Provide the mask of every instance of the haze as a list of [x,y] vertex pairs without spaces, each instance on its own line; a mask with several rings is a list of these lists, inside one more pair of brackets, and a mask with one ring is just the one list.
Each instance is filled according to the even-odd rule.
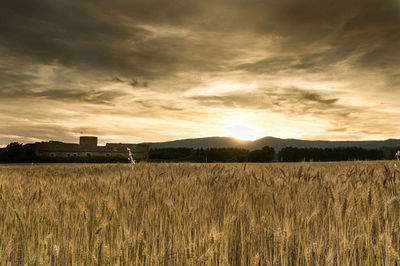
[[15,141],[24,143],[51,139],[76,142],[78,135],[97,135],[101,142],[132,142],[159,141],[210,136],[231,136],[244,139],[254,139],[266,136],[285,138],[346,140],[396,138],[400,131],[400,0],[371,1],[367,0],[328,1],[322,0],[280,0],[227,0],[111,1],[31,0],[27,1],[2,1],[0,7],[0,146]]

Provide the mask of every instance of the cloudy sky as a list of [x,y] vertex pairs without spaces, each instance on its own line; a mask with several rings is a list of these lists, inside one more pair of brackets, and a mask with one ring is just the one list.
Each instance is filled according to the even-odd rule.
[[98,135],[100,143],[158,141],[211,136],[233,136],[250,139],[266,136],[311,139],[376,139],[399,138],[400,132],[400,0],[190,0],[112,0],[81,1],[75,0],[5,0],[0,3],[0,147],[14,140],[24,143],[50,139],[75,142],[80,135]]

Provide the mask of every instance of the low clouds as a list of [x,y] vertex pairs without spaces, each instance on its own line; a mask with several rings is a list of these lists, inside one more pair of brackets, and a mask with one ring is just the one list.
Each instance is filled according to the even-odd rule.
[[124,80],[118,77],[114,77],[112,80],[113,82],[122,83],[128,84],[133,87],[148,87],[148,83],[145,81],[139,81],[138,79],[134,78],[133,78],[129,80]]
[[10,98],[8,99],[23,98],[30,98],[33,100],[37,98],[58,101],[70,101],[80,103],[105,104],[110,104],[116,99],[124,94],[119,92],[103,91],[98,91],[91,89],[83,91],[79,90],[43,90],[39,91],[27,90],[17,90],[19,89],[7,90],[8,89],[2,90],[0,88],[0,94],[3,99]]
[[[44,119],[36,109],[39,101],[44,113],[56,108],[58,114],[71,112],[70,107],[90,116],[98,116],[109,122],[124,116],[136,121],[137,130],[148,131],[149,141],[177,138],[174,126],[181,128],[180,134],[190,137],[197,135],[219,135],[218,129],[208,129],[201,133],[214,111],[216,127],[225,127],[226,116],[235,109],[258,117],[254,123],[265,124],[265,117],[279,115],[290,121],[281,126],[301,137],[338,138],[358,138],[379,138],[396,137],[400,129],[393,121],[398,121],[400,113],[397,100],[400,89],[400,3],[396,0],[383,0],[378,2],[370,0],[328,1],[313,0],[299,1],[218,0],[214,1],[184,0],[163,1],[159,0],[109,1],[32,0],[28,2],[8,1],[0,6],[0,107],[5,113],[0,118],[1,125],[13,122],[15,128],[23,128],[23,113],[11,107],[11,103],[23,103],[28,117],[36,116],[45,129],[31,138],[46,139],[50,137],[44,131],[52,132],[52,138],[72,139],[68,135],[58,134],[47,125],[57,124],[70,133],[72,128],[61,125],[69,115]],[[118,130],[110,131],[101,128],[101,122],[92,122],[88,127],[92,133],[116,136],[126,134]],[[166,117],[170,117],[166,131],[158,134],[153,125],[166,122]],[[2,127],[0,136],[23,135],[29,130],[10,133],[11,129]],[[318,124],[319,131],[306,133],[310,122]],[[225,87],[241,84],[240,90],[228,91]],[[266,127],[259,137],[271,134]],[[213,93],[202,93],[200,88]]]
[[289,88],[259,89],[251,93],[243,91],[243,92],[226,93],[221,95],[201,95],[188,97],[190,100],[194,100],[198,104],[205,106],[208,106],[224,108],[236,108],[262,110],[269,112],[280,113],[286,114],[290,116],[298,116],[310,114],[321,114],[326,111],[332,110],[339,111],[331,118],[333,119],[338,115],[343,114],[343,110],[347,107],[337,104],[339,99],[326,96],[316,92],[298,88],[290,87]]
[[308,92],[304,92],[302,95],[302,99],[310,101],[319,103],[325,105],[331,105],[339,100],[337,98],[325,99],[320,95],[318,93]]
[[212,95],[204,96],[206,95],[192,96],[190,98],[191,100],[195,100],[198,104],[206,106],[210,106],[228,108],[240,108],[269,109],[270,105],[268,98],[263,95],[254,95],[246,93],[235,93],[233,94],[220,95],[216,96]]

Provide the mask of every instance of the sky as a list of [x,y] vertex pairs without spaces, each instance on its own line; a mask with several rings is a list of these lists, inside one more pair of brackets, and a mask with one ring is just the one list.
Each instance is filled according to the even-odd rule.
[[79,135],[97,135],[100,143],[113,142],[151,142],[212,136],[230,136],[245,139],[268,137],[334,140],[356,140],[400,138],[400,0],[178,0],[98,0],[94,1],[62,0],[6,0],[0,2],[0,147],[15,141],[22,143],[53,140],[77,143]]

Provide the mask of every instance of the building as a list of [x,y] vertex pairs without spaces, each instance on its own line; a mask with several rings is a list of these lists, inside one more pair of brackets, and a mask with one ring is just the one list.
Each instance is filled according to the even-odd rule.
[[134,158],[140,160],[147,160],[149,156],[149,144],[137,144],[115,143],[108,143],[104,146],[98,146],[98,138],[93,136],[81,136],[79,140],[79,144],[71,143],[65,143],[56,141],[40,142],[35,143],[35,152],[36,156],[53,157],[63,158],[78,157],[129,157],[128,150],[127,148],[130,148]]

